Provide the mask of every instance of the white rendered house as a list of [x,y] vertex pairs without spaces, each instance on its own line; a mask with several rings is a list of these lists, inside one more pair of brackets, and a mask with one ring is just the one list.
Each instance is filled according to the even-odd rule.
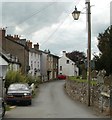
[[31,48],[29,52],[29,64],[30,68],[29,73],[33,76],[40,76],[40,52],[39,51],[34,49],[35,48]]
[[59,74],[62,74],[68,76],[78,76],[79,74],[79,69],[76,65],[75,62],[74,62],[67,57],[66,56],[66,51],[63,51],[63,55],[64,56],[60,57],[59,61],[59,65],[58,70],[59,70]]

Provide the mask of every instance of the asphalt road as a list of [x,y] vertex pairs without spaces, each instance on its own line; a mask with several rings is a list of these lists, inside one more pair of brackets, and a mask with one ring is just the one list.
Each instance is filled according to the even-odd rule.
[[39,94],[33,99],[32,104],[31,106],[15,106],[17,107],[11,110],[6,112],[6,114],[5,118],[99,118],[99,116],[94,113],[91,108],[88,107],[88,106],[81,103],[77,101],[75,102],[65,93],[64,89],[64,85],[65,81],[64,80],[60,81],[62,80],[58,81],[56,81],[48,83],[45,83],[41,85],[40,86]]

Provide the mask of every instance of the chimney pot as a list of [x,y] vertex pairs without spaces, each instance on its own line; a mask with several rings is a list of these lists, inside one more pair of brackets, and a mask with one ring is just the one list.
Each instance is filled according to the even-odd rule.
[[0,28],[0,38],[5,38],[5,34],[6,32],[5,28]]
[[29,39],[27,42],[27,44],[28,48],[32,48],[32,43]]
[[34,49],[39,50],[39,44],[37,43],[38,44],[34,44]]

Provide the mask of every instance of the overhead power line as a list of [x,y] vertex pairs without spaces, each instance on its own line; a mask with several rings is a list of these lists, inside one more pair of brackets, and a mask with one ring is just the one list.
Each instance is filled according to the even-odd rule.
[[[66,18],[60,23],[55,30],[53,31],[53,33],[47,38],[47,40],[44,41],[43,43],[41,44],[41,46],[43,45],[50,40],[51,37],[59,30],[59,28],[63,25],[64,22],[65,22],[65,20],[68,18],[69,14],[66,16]],[[77,2],[77,6],[79,4],[80,0]],[[73,6],[71,7],[72,9],[71,10],[73,9]],[[73,4],[72,5],[73,5]]]
[[[54,1],[49,4],[50,5],[45,6],[41,9],[40,10],[35,12],[23,20],[19,22],[16,26],[17,26],[24,23],[26,21],[30,19],[44,10],[51,6],[55,4],[56,2],[57,1],[53,0]],[[15,27],[15,25],[10,25],[12,26],[7,26],[7,28],[11,27]],[[77,0],[76,4],[79,4],[80,0]]]
[[[45,6],[41,9],[40,10],[35,12],[23,20],[19,22],[16,26],[17,26],[24,23],[26,21],[30,19],[44,10],[51,6],[55,4],[55,2],[50,3],[49,5]],[[10,25],[12,26],[7,26],[7,28],[11,27],[15,27],[15,25]]]

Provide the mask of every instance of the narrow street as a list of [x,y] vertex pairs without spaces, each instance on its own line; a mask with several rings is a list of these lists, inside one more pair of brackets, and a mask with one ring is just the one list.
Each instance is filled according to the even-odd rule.
[[48,83],[43,83],[45,84],[40,85],[40,90],[38,95],[33,99],[32,104],[31,106],[18,106],[15,108],[7,112],[5,118],[96,118],[100,117],[98,116],[86,105],[82,104],[79,102],[75,102],[69,97],[67,95],[64,90],[64,85],[65,81],[61,80],[63,81],[59,80],[61,81],[56,81]]

